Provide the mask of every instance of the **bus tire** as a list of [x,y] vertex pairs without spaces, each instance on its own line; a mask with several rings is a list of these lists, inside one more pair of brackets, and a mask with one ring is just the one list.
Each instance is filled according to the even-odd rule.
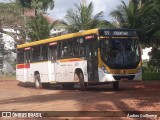
[[36,74],[35,77],[35,81],[34,82],[36,90],[37,89],[41,89],[42,87],[42,85],[40,79],[40,74]]
[[78,76],[79,78],[80,87],[81,91],[86,91],[87,87],[87,85],[84,81],[84,77],[82,71],[81,74],[80,72]]
[[62,87],[65,89],[72,89],[74,87],[74,83],[65,83],[61,85],[63,86]]
[[119,90],[119,81],[115,81],[117,82],[113,82],[113,89],[115,90]]

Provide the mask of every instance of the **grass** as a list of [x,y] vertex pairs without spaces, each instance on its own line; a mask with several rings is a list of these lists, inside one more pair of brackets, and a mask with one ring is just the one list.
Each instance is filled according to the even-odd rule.
[[160,73],[153,73],[143,72],[143,80],[148,80],[146,81],[155,80],[159,80],[160,82]]
[[14,75],[0,75],[0,81],[3,80],[16,80],[16,76]]

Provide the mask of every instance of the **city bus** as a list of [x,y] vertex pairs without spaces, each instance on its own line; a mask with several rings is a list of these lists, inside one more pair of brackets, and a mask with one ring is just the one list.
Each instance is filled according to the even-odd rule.
[[28,43],[22,44],[17,46],[17,54],[16,77],[18,81],[25,82],[30,82],[34,83],[36,88],[48,87],[51,84],[61,84],[64,89],[68,89],[73,88],[75,84],[79,85],[81,90],[85,91],[88,85],[99,85],[108,83],[112,84],[114,89],[117,90],[119,87],[119,81],[142,81],[142,69],[141,48],[138,36],[136,30],[126,29],[92,29],[89,30],[68,34],[46,39]]

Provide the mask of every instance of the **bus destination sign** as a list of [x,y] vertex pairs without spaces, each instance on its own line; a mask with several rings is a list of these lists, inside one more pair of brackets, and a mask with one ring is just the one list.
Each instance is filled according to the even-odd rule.
[[137,36],[137,35],[136,31],[132,30],[127,30],[129,31],[125,30],[100,30],[99,32],[101,36]]

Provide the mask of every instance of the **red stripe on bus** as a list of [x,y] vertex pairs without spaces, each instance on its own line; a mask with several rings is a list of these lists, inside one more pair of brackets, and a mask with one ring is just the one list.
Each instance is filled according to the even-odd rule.
[[17,64],[17,69],[30,68],[30,64],[19,64],[18,66]]

